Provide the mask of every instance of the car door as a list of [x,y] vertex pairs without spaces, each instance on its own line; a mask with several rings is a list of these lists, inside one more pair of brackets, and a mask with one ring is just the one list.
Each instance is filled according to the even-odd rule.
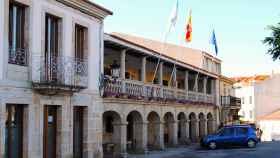
[[225,146],[232,145],[232,144],[234,140],[234,128],[230,127],[226,127],[228,128],[224,128],[220,133],[217,139],[217,143],[221,146]]
[[240,127],[236,128],[236,133],[234,141],[235,146],[236,145],[242,145],[246,143],[247,139],[248,132],[248,128],[244,127]]

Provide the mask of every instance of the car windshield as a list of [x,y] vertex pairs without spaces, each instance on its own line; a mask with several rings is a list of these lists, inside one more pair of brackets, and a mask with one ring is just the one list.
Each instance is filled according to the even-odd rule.
[[220,135],[224,130],[224,128],[219,129],[216,133],[218,135]]

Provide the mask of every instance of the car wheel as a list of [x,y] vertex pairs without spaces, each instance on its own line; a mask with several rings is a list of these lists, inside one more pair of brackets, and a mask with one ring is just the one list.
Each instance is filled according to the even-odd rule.
[[256,142],[254,140],[250,139],[247,141],[247,146],[250,148],[255,148],[256,146]]
[[213,150],[217,148],[217,146],[216,142],[212,141],[208,144],[209,149],[212,149]]

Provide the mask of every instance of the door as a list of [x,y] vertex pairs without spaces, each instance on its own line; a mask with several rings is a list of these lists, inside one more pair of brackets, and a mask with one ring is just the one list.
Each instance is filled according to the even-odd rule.
[[44,151],[44,158],[55,158],[56,156],[56,146],[57,126],[57,107],[55,106],[45,106],[44,109],[44,149],[43,147]]
[[247,139],[248,132],[248,128],[243,127],[240,127],[236,128],[236,133],[234,141],[235,140],[234,144],[235,142],[235,145],[242,145],[246,143]]
[[45,33],[45,53],[44,57],[45,61],[45,77],[46,81],[57,81],[58,78],[57,77],[59,69],[58,65],[59,53],[58,54],[59,48],[58,50],[59,44],[59,18],[49,14],[47,14],[46,17],[45,22],[46,26]]
[[7,113],[6,125],[5,132],[5,158],[22,158],[23,138],[23,105],[7,105],[6,111]]
[[83,156],[83,114],[84,108],[82,107],[74,107],[74,118],[73,135],[73,141],[74,145],[73,146],[74,158],[82,158]]
[[232,145],[234,140],[234,128],[224,128],[220,133],[217,139],[217,143],[222,146]]

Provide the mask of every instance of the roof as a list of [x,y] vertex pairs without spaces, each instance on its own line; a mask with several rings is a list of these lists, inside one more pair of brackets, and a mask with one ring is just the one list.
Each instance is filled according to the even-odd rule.
[[[160,53],[152,49],[146,47],[137,43],[134,41],[130,41],[116,35],[105,33],[104,40],[106,42],[116,42],[118,44],[123,45],[123,42],[128,44],[131,45],[138,47],[143,50],[149,52],[150,52],[158,57],[159,54],[160,56]],[[205,69],[188,63],[184,61],[175,59],[175,58],[169,56],[164,54],[161,54],[162,57],[168,59],[166,60],[171,60],[175,61],[177,60],[177,64],[192,70],[197,71],[203,73],[205,73],[210,76],[216,78],[218,78],[220,75],[209,71]],[[117,41],[114,41],[115,40]]]
[[270,113],[270,114],[259,117],[258,120],[280,120],[280,110],[277,110],[277,111]]
[[220,80],[226,83],[233,84],[236,82],[234,79],[221,75],[220,79],[222,79]]
[[99,5],[88,0],[55,0],[63,4],[72,8],[80,11],[81,12],[91,16],[95,17],[99,19],[104,19],[106,16],[114,14],[113,13],[113,12]]
[[202,57],[205,56],[212,59],[220,64],[221,60],[217,58],[216,58],[209,54],[203,51],[197,49],[189,48],[182,46],[177,45],[168,43],[164,43],[159,41],[149,39],[126,34],[113,32],[115,33],[110,34],[112,35],[112,36],[120,38],[133,43],[136,44],[140,45],[146,48],[170,57],[182,62],[187,63],[194,66],[202,68]]
[[233,79],[235,82],[240,83],[244,85],[249,85],[252,81],[253,83],[253,81],[257,83],[261,82],[270,78],[270,76],[268,75],[255,75],[253,76],[234,77],[230,78]]

